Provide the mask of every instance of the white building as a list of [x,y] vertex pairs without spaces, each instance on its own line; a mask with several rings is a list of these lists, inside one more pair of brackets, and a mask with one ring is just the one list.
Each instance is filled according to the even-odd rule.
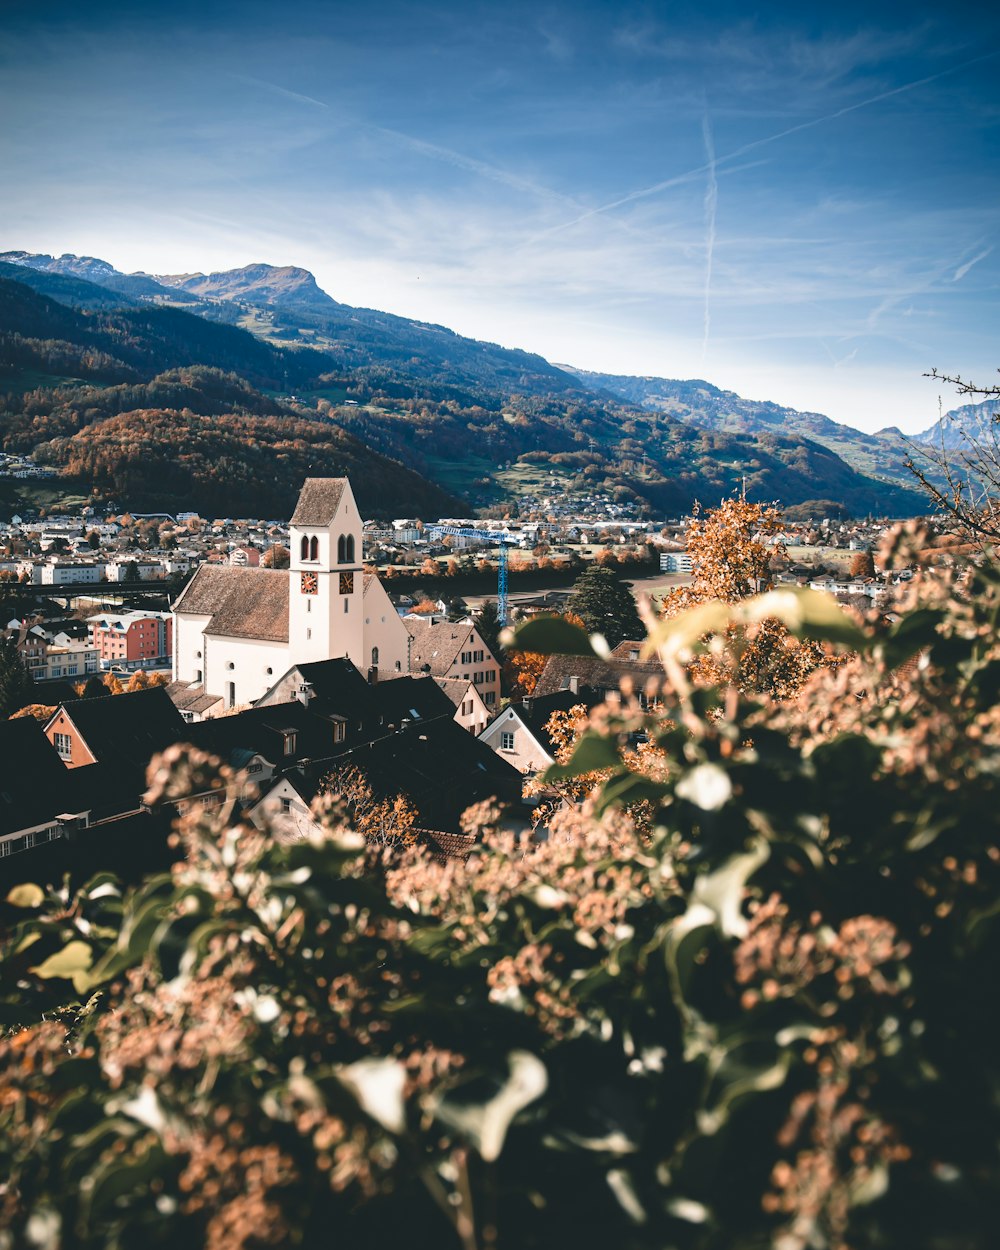
[[289,527],[290,569],[284,570],[202,564],[174,605],[174,679],[220,697],[227,708],[255,703],[292,665],[346,656],[364,673],[373,669],[384,675],[409,674],[409,635],[377,577],[363,574],[361,563],[362,524],[348,479],[306,479]]

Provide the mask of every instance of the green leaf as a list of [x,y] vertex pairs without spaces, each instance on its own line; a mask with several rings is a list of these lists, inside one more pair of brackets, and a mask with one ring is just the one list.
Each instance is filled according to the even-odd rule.
[[669,786],[639,774],[627,773],[612,777],[602,789],[596,807],[598,816],[610,807],[617,806],[625,807],[644,800],[656,803],[669,793]]
[[693,607],[678,615],[660,622],[650,634],[649,643],[665,656],[683,660],[697,649],[709,635],[723,632],[732,621],[732,608],[725,603],[714,601]]
[[569,761],[564,765],[552,765],[543,775],[542,780],[547,782],[573,778],[593,771],[619,767],[622,761],[616,744],[612,738],[592,732],[586,732],[579,740]]
[[26,883],[12,888],[6,896],[6,901],[13,906],[21,908],[38,908],[44,900],[45,896],[44,892],[38,885],[31,883]]
[[600,636],[589,636],[586,631],[561,617],[539,617],[519,624],[514,631],[504,631],[500,639],[506,649],[526,651],[542,654],[575,655],[602,658],[606,658],[609,653],[607,645],[602,638],[599,644],[594,640]]
[[741,620],[751,623],[770,618],[777,619],[796,637],[823,641],[838,642],[856,649],[867,647],[868,639],[832,595],[808,588],[789,588],[771,591],[743,602],[738,613]]
[[43,979],[52,979],[59,978],[71,980],[78,992],[83,992],[87,979],[86,974],[92,963],[92,949],[87,943],[79,940],[72,940],[62,949],[49,957],[40,964],[28,970]]
[[471,1141],[485,1162],[493,1162],[499,1157],[509,1127],[519,1112],[543,1094],[548,1084],[546,1067],[535,1055],[524,1051],[512,1051],[508,1056],[509,1076],[496,1094],[484,1103],[463,1103],[451,1094],[438,1103],[436,1113],[439,1119]]

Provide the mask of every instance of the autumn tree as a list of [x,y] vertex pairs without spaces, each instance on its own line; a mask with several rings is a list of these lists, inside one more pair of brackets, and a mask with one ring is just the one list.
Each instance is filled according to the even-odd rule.
[[323,791],[332,796],[338,796],[344,801],[354,829],[363,834],[369,844],[379,848],[400,848],[414,844],[416,839],[415,828],[419,813],[407,797],[401,794],[390,797],[377,797],[365,776],[356,765],[347,763],[339,766],[330,773],[323,783]]
[[265,551],[261,561],[262,568],[287,569],[290,564],[290,554],[287,547],[279,544],[274,544]]
[[875,576],[875,567],[874,558],[870,550],[861,550],[854,554],[849,567],[849,577],[854,578],[869,578]]
[[[514,700],[529,697],[533,694],[548,659],[549,655],[516,649],[504,653],[502,667],[504,681]],[[551,613],[546,615],[552,617],[559,616],[580,628],[585,628],[585,624],[579,615],[572,612],[559,614]]]
[[[696,513],[688,528],[688,549],[692,562],[692,583],[688,586],[674,588],[661,602],[661,615],[671,617],[697,604],[715,601],[737,603],[771,587],[770,559],[785,556],[784,544],[764,540],[782,530],[782,516],[775,506],[735,497],[723,502],[718,508]],[[743,691],[765,693],[781,699],[794,697],[808,676],[818,667],[838,667],[844,660],[817,642],[796,640],[777,620],[765,619],[751,626],[731,625],[713,649],[699,655],[692,664],[692,677],[705,684],[724,685],[733,682]]]

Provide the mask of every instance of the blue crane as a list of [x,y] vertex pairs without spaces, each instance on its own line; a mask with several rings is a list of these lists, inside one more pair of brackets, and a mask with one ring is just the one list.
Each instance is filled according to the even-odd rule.
[[499,548],[497,613],[500,626],[504,627],[507,623],[508,593],[508,535],[504,532],[496,532],[484,530],[443,525],[425,525],[425,533],[446,534],[477,539],[485,543],[496,541]]

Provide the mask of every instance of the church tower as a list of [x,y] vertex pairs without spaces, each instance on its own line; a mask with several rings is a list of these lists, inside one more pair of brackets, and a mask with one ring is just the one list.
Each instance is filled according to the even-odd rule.
[[290,522],[289,661],[294,664],[348,656],[360,670],[365,671],[362,551],[362,524],[348,478],[307,478]]

